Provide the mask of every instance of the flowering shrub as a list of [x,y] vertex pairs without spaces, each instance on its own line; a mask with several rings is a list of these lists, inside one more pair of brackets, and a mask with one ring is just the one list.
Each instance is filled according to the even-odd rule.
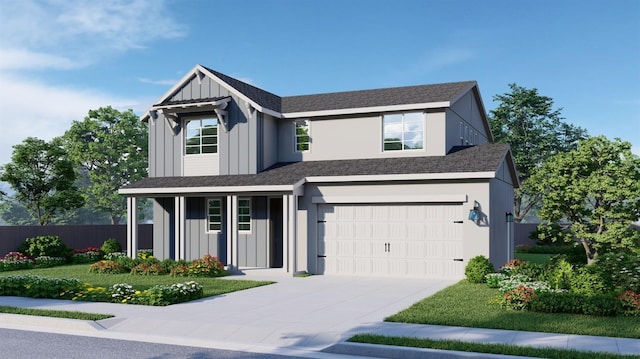
[[193,261],[189,267],[188,272],[190,276],[199,276],[212,277],[224,275],[225,273],[224,267],[220,261],[215,257],[208,254],[201,258]]
[[81,286],[81,281],[74,278],[54,278],[31,275],[19,275],[13,276],[0,277],[0,295],[11,296],[17,296],[39,298],[67,298],[67,294],[76,292]]
[[522,310],[527,308],[529,304],[532,299],[537,297],[537,295],[532,288],[527,287],[523,285],[521,285],[516,288],[510,290],[503,294],[503,299],[504,297],[503,305],[505,308],[515,310]]
[[599,255],[596,264],[603,269],[605,273],[607,273],[616,289],[620,291],[632,290],[637,293],[640,293],[640,258],[637,254],[626,252],[610,252]]
[[166,274],[166,270],[161,264],[157,263],[150,263],[152,264],[144,263],[140,263],[132,268],[130,274],[149,275],[155,275]]
[[510,261],[506,263],[500,268],[500,272],[507,274],[517,267],[523,266],[527,263],[517,258],[515,258]]
[[104,259],[107,260],[115,260],[119,258],[125,257],[128,255],[124,252],[110,252],[112,253],[105,254]]
[[137,258],[141,259],[142,260],[155,259],[155,257],[153,257],[153,251],[151,250],[139,250],[137,253]]
[[105,287],[94,287],[88,283],[84,283],[81,289],[71,294],[71,299],[79,301],[102,302],[111,302],[111,295]]
[[102,260],[92,264],[89,268],[89,272],[93,273],[116,274],[125,272],[124,268],[118,263],[114,261],[106,260]]
[[631,290],[628,290],[617,296],[617,299],[621,305],[621,310],[623,315],[628,316],[635,316],[640,317],[640,293],[637,293]]
[[189,266],[184,264],[178,264],[171,269],[170,274],[172,276],[183,277],[187,277],[189,274]]
[[120,284],[115,284],[109,288],[110,297],[112,302],[121,303],[126,303],[132,300],[136,292],[131,285],[124,283],[118,283]]
[[170,286],[166,285],[157,285],[141,292],[136,292],[133,303],[146,305],[163,306],[188,301],[202,297],[203,293],[203,289],[201,285],[193,281],[182,283],[177,283]]
[[0,261],[0,271],[7,271],[21,269],[27,269],[33,266],[34,261],[27,256],[20,252],[8,252]]
[[95,262],[103,258],[103,253],[100,248],[92,247],[87,247],[87,248],[76,250],[72,257],[72,263],[90,263]]
[[66,263],[66,258],[56,257],[45,256],[41,256],[36,258],[35,259],[35,265],[38,267],[43,268],[47,268],[62,265]]

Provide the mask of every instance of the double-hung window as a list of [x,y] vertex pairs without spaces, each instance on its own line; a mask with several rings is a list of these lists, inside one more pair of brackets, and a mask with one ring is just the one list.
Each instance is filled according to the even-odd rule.
[[218,153],[218,132],[217,119],[213,118],[205,118],[201,119],[195,119],[187,121],[186,126],[185,155],[207,154],[214,154]]
[[296,151],[301,152],[308,151],[310,146],[310,141],[309,130],[310,128],[308,120],[302,120],[300,121],[295,121],[295,147]]
[[412,112],[410,113],[388,114],[383,116],[383,151],[389,151],[420,150],[424,148],[424,115],[420,112]]
[[222,227],[222,200],[219,198],[208,199],[208,204],[207,209],[208,207],[207,228],[208,232],[219,232]]
[[251,199],[245,198],[238,198],[238,230],[241,231],[247,232],[251,231]]

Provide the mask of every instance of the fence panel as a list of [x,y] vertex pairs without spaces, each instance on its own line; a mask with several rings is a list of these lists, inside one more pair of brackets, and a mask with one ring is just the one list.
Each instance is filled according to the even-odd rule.
[[[62,225],[58,226],[0,226],[0,256],[4,256],[7,252],[16,251],[26,238],[48,235],[52,235],[59,236],[64,243],[71,248],[78,249],[90,247],[101,247],[104,241],[112,238],[117,240],[121,245],[124,251],[126,251],[126,225]],[[138,249],[152,249],[153,245],[153,224],[138,224]]]

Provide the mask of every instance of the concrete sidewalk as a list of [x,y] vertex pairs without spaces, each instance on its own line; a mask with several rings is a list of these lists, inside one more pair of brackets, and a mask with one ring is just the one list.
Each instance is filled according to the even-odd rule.
[[[181,345],[318,358],[334,357],[338,353],[374,356],[388,352],[377,346],[366,347],[342,342],[355,334],[361,333],[460,340],[576,349],[640,355],[640,340],[480,329],[389,323],[383,322],[384,318],[454,283],[450,281],[313,276],[304,278],[296,278],[270,271],[246,271],[247,275],[227,277],[278,281],[274,284],[166,307],[151,307],[145,306],[12,297],[0,297],[0,305],[112,314],[116,317],[96,322],[0,314],[0,327]],[[425,349],[414,352],[426,354]],[[401,351],[400,358],[407,354]]]

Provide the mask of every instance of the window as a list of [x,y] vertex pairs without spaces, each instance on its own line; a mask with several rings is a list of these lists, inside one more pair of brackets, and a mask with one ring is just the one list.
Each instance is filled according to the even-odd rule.
[[251,231],[251,199],[244,199],[240,198],[242,199],[238,199],[238,231]]
[[302,121],[295,121],[295,145],[296,151],[302,152],[309,150],[310,139],[309,134],[309,120],[304,120]]
[[222,200],[218,198],[214,199],[208,199],[208,217],[207,228],[209,232],[217,232],[221,230],[222,226]]
[[187,155],[202,154],[214,154],[218,152],[218,133],[217,120],[208,118],[209,119],[201,119],[189,120],[186,124],[186,129],[185,154]]
[[405,113],[401,114],[383,115],[383,151],[419,150],[424,148],[424,117],[422,113]]

